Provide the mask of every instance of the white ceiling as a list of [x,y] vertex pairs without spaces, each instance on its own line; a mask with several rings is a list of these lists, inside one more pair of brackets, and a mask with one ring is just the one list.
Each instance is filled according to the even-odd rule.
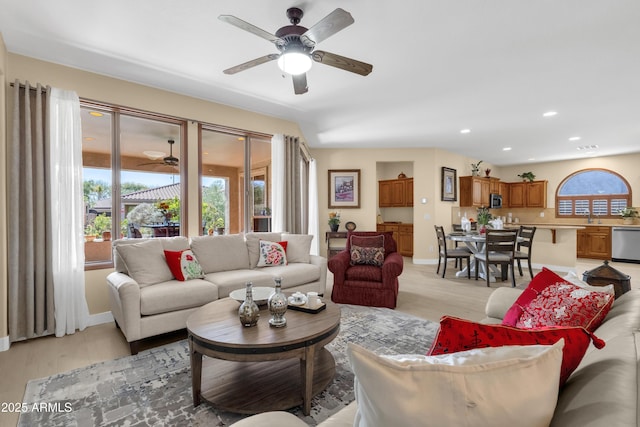
[[[640,2],[636,0],[423,0],[368,1],[256,0],[151,0],[94,2],[29,0],[0,0],[0,26],[8,51],[292,120],[298,122],[310,147],[437,147],[499,165],[508,165],[627,153],[640,151]],[[309,93],[294,96],[291,77],[283,77],[274,61],[234,75],[224,75],[221,70],[276,51],[274,44],[216,19],[221,14],[234,15],[271,33],[288,23],[284,11],[294,5],[306,11],[300,25],[310,27],[339,6],[352,14],[356,22],[318,45],[320,49],[373,64],[373,71],[367,78],[315,62],[308,74]],[[542,118],[543,112],[558,111],[555,117]],[[584,146],[598,145],[596,150],[577,150]],[[568,141],[571,136],[583,137],[579,142]],[[468,135],[459,133],[464,128],[472,129]]]

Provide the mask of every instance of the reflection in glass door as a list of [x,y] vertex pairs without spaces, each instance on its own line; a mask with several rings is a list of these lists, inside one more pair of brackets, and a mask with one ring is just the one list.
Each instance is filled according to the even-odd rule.
[[[270,140],[266,137],[261,139],[238,132],[224,132],[203,126],[201,130],[201,156],[202,186],[201,201],[203,234],[229,234],[270,228],[269,179],[271,151]],[[251,170],[250,174],[251,180],[245,184],[245,168]],[[245,210],[247,204],[251,207]]]

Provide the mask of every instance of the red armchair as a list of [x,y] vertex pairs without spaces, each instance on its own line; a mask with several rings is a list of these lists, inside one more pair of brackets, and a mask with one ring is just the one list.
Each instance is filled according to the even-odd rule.
[[[363,232],[349,231],[347,235],[346,248],[328,260],[328,269],[333,273],[334,281],[331,297],[333,302],[369,306],[395,308],[397,299],[399,286],[398,277],[403,272],[403,258],[397,251],[397,246],[391,232]],[[384,260],[382,267],[371,265],[351,265],[351,246],[352,236],[372,237],[384,235]]]

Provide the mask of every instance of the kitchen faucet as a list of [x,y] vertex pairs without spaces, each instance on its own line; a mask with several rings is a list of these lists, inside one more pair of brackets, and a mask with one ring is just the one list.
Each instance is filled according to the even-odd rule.
[[584,213],[587,218],[587,223],[589,224],[593,223],[592,222],[591,214],[589,209],[586,209],[584,212]]

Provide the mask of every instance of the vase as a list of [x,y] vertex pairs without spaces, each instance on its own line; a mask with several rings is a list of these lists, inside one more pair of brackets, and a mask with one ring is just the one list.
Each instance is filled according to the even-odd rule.
[[479,231],[479,235],[480,234],[482,235],[486,233],[486,225],[482,224],[480,227]]
[[330,226],[331,231],[333,232],[337,232],[339,227],[339,224],[329,224]]
[[271,317],[269,321],[269,324],[274,327],[282,327],[286,326],[286,321],[285,314],[287,309],[288,303],[287,297],[282,293],[281,284],[282,279],[279,277],[274,279],[275,285],[275,290],[273,294],[271,294],[268,300],[268,306]]
[[632,225],[634,222],[634,218],[630,217],[623,217],[623,224],[628,225]]
[[243,326],[248,327],[255,326],[257,323],[260,316],[259,309],[256,303],[254,302],[252,294],[252,282],[246,282],[246,292],[245,299],[238,309],[239,320]]

